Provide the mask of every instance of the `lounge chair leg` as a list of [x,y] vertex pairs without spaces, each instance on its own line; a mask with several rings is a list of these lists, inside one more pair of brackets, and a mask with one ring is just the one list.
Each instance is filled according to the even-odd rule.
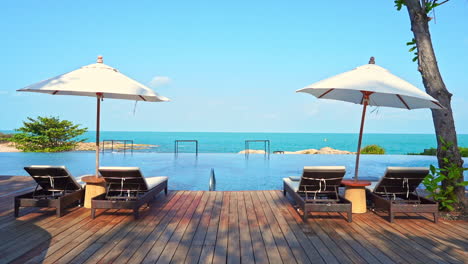
[[303,220],[306,224],[307,223],[308,217],[308,212],[305,208],[303,211]]
[[393,223],[394,221],[394,212],[390,211],[389,214],[389,219],[390,223]]
[[352,213],[350,209],[347,213],[347,219],[350,224],[352,221]]
[[165,195],[167,196],[168,190],[167,186],[164,190]]
[[283,195],[286,196],[286,191],[283,187]]
[[92,208],[91,211],[91,218],[94,219],[95,219],[95,213],[96,209]]
[[56,215],[57,217],[61,217],[63,214],[64,207],[63,209],[61,205],[59,205],[56,209]]
[[14,206],[14,216],[15,218],[19,216],[19,207],[20,209],[19,201],[15,199]]
[[437,212],[435,213],[434,214],[434,223],[436,223],[437,225],[438,221],[439,213]]

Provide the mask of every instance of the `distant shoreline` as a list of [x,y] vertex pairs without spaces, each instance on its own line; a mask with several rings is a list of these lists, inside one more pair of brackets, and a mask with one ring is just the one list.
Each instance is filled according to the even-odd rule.
[[[295,152],[311,149],[321,149],[325,147],[352,152],[356,151],[358,134],[334,133],[251,133],[203,132],[116,132],[102,131],[100,138],[103,140],[130,140],[137,144],[141,144],[152,145],[137,151],[141,152],[174,153],[175,140],[194,140],[198,141],[198,148],[199,153],[237,153],[248,148],[250,149],[265,150],[263,142],[256,142],[245,145],[245,140],[268,140],[270,143],[270,153],[286,151]],[[385,149],[385,154],[392,154],[405,155],[409,153],[423,153],[425,149],[436,148],[437,144],[435,135],[431,134],[378,134],[366,133],[363,138],[362,147],[369,145],[377,145]],[[94,151],[95,132],[87,132],[77,139],[85,139],[85,143],[89,144],[88,148],[83,150]],[[194,153],[196,146],[194,142],[185,142],[178,145],[180,152]],[[458,141],[460,147],[468,147],[468,135],[458,134]]]
[[[332,135],[357,135],[360,133],[354,132],[256,132],[234,131],[135,131],[113,130],[101,130],[101,133],[182,133],[188,133],[186,134],[195,133],[214,133],[237,134],[304,134],[323,135],[327,134]],[[365,135],[433,135],[437,135],[434,133],[417,133],[407,132],[401,133],[397,132],[393,133],[393,132],[389,133],[379,132],[365,132]],[[0,130],[0,133],[6,133],[10,134],[16,132],[13,130]],[[86,132],[90,133],[95,134],[96,130],[89,130]],[[468,133],[457,133],[457,135],[468,135]]]

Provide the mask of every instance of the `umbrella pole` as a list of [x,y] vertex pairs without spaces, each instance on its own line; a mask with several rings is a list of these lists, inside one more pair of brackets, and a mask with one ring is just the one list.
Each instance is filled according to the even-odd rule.
[[363,131],[364,127],[364,123],[365,119],[366,111],[370,94],[364,93],[363,104],[363,109],[362,113],[360,130],[359,135],[357,152],[355,168],[355,172],[354,181],[358,181],[359,162],[360,158],[361,147]]
[[95,173],[96,177],[99,177],[99,153],[100,131],[100,106],[101,100],[100,102],[101,96],[101,94],[97,93],[97,109],[96,128],[96,164]]

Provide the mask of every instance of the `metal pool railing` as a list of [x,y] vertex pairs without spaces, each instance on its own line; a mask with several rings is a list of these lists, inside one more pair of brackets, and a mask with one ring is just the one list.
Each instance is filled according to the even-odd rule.
[[198,157],[198,140],[175,140],[174,145],[175,143],[174,148],[174,153],[177,155],[179,152],[179,143],[189,142],[190,143],[195,143],[195,153]]
[[249,149],[250,143],[258,142],[262,142],[264,143],[264,147],[265,155],[270,155],[270,140],[245,140],[245,156],[248,157],[250,148]]
[[105,152],[106,144],[106,142],[110,142],[111,143],[111,147],[110,148],[112,153],[114,149],[114,143],[118,144],[119,143],[124,145],[123,148],[123,152],[126,153],[127,147],[128,144],[130,147],[131,153],[133,153],[134,141],[132,140],[103,140],[102,143],[102,148],[101,148],[103,153]]

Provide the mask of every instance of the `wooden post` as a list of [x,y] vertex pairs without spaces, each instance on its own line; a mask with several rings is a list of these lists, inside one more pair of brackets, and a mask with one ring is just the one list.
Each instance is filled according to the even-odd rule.
[[99,177],[99,150],[100,132],[100,105],[101,101],[102,93],[96,93],[97,97],[97,108],[96,127],[96,164],[95,173],[96,177]]
[[364,91],[360,91],[363,93],[363,109],[362,113],[360,130],[359,135],[357,152],[355,168],[355,172],[354,181],[358,181],[358,176],[359,164],[361,148],[362,138],[364,126],[366,112],[367,106],[369,102],[369,98],[370,96],[373,92]]

